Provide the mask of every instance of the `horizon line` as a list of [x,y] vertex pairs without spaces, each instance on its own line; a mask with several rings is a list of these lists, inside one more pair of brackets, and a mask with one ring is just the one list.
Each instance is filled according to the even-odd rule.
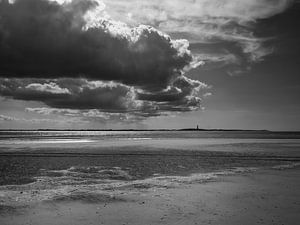
[[287,132],[300,133],[300,131],[299,130],[295,131],[289,130],[277,130],[257,129],[238,129],[232,128],[234,129],[214,128],[207,129],[203,128],[172,128],[152,129],[55,129],[47,128],[45,129],[0,129],[0,131],[226,131],[244,131],[253,132],[257,131],[262,132]]

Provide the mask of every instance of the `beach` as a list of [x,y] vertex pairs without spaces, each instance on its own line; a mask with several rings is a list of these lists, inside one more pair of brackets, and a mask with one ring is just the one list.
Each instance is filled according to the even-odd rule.
[[298,224],[300,205],[300,156],[299,149],[300,143],[297,133],[289,136],[285,133],[281,134],[244,132],[236,133],[213,133],[201,132],[197,133],[189,131],[153,132],[138,132],[70,133],[50,133],[9,134],[5,133],[0,141],[0,224],[9,225],[30,224],[34,225],[45,224],[150,224],[222,224],[226,225],[255,224]]
[[19,207],[2,209],[0,222],[4,225],[34,224],[109,224],[113,225],[122,224],[214,224],[234,225],[245,224],[277,224],[296,225],[299,221],[300,195],[299,191],[300,187],[300,168],[294,168],[295,169],[261,171],[254,173],[232,176],[221,177],[217,181],[211,182],[184,185],[177,188],[159,189],[126,195],[118,195],[110,198],[108,197],[89,198],[84,200],[66,199],[59,202],[46,202],[32,205],[25,207]]

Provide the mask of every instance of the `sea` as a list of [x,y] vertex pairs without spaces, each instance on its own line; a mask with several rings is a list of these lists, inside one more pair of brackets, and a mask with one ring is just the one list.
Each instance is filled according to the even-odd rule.
[[253,173],[260,170],[271,169],[278,170],[289,169],[300,166],[300,132],[245,131],[233,130],[229,131],[215,130],[163,130],[141,131],[130,130],[124,131],[51,131],[47,130],[31,131],[1,130],[0,135],[0,205],[25,204],[32,202],[48,201],[75,200],[83,201],[94,199],[97,194],[101,194],[109,199],[130,193],[142,193],[146,191],[154,191],[158,189],[177,188],[194,183],[215,182],[225,176]]

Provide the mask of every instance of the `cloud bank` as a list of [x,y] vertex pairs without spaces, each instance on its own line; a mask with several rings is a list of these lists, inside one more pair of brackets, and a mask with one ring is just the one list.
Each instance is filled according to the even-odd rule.
[[35,77],[39,78],[82,77],[94,80],[101,80],[116,81],[128,85],[140,86],[146,89],[161,89],[166,87],[173,78],[181,75],[184,68],[190,65],[194,60],[188,48],[189,44],[186,40],[173,40],[167,35],[149,26],[140,25],[132,28],[123,23],[106,19],[105,14],[101,15],[103,6],[100,2],[93,0],[75,0],[59,4],[55,1],[39,0],[16,0],[12,4],[6,1],[1,1],[0,6],[0,58],[1,62],[0,72],[2,76],[31,78]]
[[119,120],[123,121],[142,120],[146,118],[201,109],[202,98],[211,94],[206,92],[209,86],[199,81],[188,78],[185,74],[192,69],[204,65],[205,69],[234,65],[234,71],[227,71],[232,74],[241,72],[250,68],[252,63],[259,62],[274,51],[273,47],[267,44],[272,37],[259,36],[254,29],[257,21],[271,17],[284,11],[292,4],[292,0],[190,0],[184,1],[174,0],[49,0],[0,0],[0,95],[9,98],[26,101],[40,101],[44,107],[28,108],[27,112],[43,114],[54,114],[92,120]]
[[55,1],[41,0],[19,0],[11,1],[1,0],[0,5],[0,76],[4,77],[0,81],[0,95],[10,98],[28,101],[40,101],[51,108],[62,109],[83,110],[82,115],[89,110],[97,110],[97,116],[110,113],[118,116],[122,113],[136,117],[160,116],[170,111],[189,111],[201,108],[201,91],[208,85],[186,78],[183,73],[202,64],[201,58],[193,56],[189,49],[189,42],[183,39],[173,40],[166,34],[150,26],[143,25],[129,26],[124,23],[110,19],[105,10],[103,1],[93,0]]
[[[196,110],[201,107],[201,97],[206,93],[208,86],[200,81],[192,80],[181,75],[175,79],[167,88],[154,92],[112,81],[90,81],[86,79],[78,79],[64,78],[48,80],[42,79],[17,79],[19,78],[10,79],[4,78],[0,79],[0,95],[10,98],[27,101],[39,101],[56,110],[47,109],[47,112],[61,113],[63,115],[71,115],[69,110],[82,110],[82,112],[77,112],[76,115],[81,115],[88,118],[97,117],[108,118],[122,117],[121,114],[126,114],[126,118],[133,120],[156,116],[165,115],[169,112],[179,112]],[[42,114],[48,114],[37,110],[31,110],[31,112],[36,112]]]

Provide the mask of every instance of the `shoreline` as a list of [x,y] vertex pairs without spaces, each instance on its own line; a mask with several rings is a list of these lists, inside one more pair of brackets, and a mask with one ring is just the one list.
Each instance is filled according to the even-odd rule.
[[215,181],[210,182],[186,184],[175,188],[148,190],[117,196],[90,196],[89,201],[84,202],[74,199],[64,199],[54,202],[42,202],[27,208],[8,209],[1,213],[0,223],[6,225],[33,224],[72,224],[76,225],[89,224],[131,224],[135,225],[146,224],[188,224],[215,224],[230,225],[275,224],[296,225],[300,218],[299,212],[300,208],[300,167],[293,168],[282,168],[262,170],[249,173],[221,176]]

